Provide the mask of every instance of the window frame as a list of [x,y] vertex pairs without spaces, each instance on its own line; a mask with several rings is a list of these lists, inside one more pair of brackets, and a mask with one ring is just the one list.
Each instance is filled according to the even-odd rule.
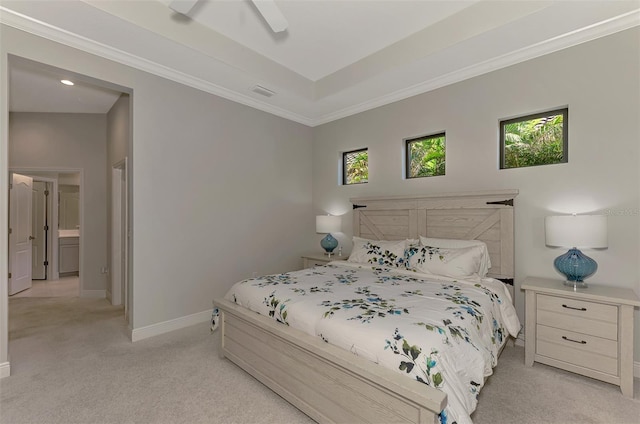
[[[565,107],[517,117],[499,121],[499,146],[500,150],[499,167],[500,170],[507,169],[516,169],[533,167],[538,166],[552,165],[564,163],[568,163],[568,124],[569,120],[568,115],[568,107]],[[563,115],[563,124],[562,128],[563,132],[562,137],[563,138],[562,142],[563,156],[561,162],[548,163],[536,165],[531,165],[515,167],[505,167],[505,126],[513,123],[527,121],[553,115]]]
[[[432,177],[445,176],[446,174],[446,148],[447,144],[446,139],[446,131],[441,131],[441,132],[409,138],[404,140],[405,156],[405,179],[415,179]],[[441,175],[415,176],[411,176],[411,153],[410,144],[417,141],[434,138],[438,138],[443,137],[445,141],[445,173]]]
[[342,185],[346,186],[351,185],[365,184],[369,182],[367,177],[367,181],[358,182],[354,182],[348,183],[347,180],[348,175],[346,155],[363,152],[367,152],[367,171],[369,170],[368,151],[368,147],[363,148],[347,151],[342,152]]

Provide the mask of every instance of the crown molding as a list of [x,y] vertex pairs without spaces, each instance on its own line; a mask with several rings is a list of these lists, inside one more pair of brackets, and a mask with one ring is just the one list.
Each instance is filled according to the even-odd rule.
[[309,126],[313,126],[313,120],[303,116],[278,107],[265,103],[210,82],[166,66],[129,53],[41,21],[4,7],[0,5],[0,23],[14,28],[88,53],[162,77],[185,85],[265,112],[296,122]]
[[423,82],[395,92],[368,100],[316,118],[304,116],[290,111],[252,98],[161,64],[142,58],[30,17],[0,6],[0,23],[52,41],[96,55],[197,89],[310,127],[314,127],[430,91],[503,68],[625,30],[640,25],[640,9],[635,10],[518,50]]
[[363,102],[359,104],[325,115],[314,120],[314,126],[323,124],[395,102],[484,74],[558,51],[599,38],[607,36],[640,25],[640,9],[635,10],[618,16],[533,45],[459,70],[454,71],[440,77],[434,78],[401,90]]

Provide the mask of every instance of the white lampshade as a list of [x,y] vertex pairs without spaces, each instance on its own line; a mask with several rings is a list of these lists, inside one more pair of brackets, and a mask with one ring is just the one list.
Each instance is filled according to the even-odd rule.
[[341,230],[341,219],[339,216],[325,215],[316,216],[316,233],[320,233],[324,234],[340,232]]
[[604,248],[608,247],[607,234],[607,216],[603,215],[566,215],[562,216],[549,216],[545,218],[545,238],[547,246],[560,247],[595,248]]

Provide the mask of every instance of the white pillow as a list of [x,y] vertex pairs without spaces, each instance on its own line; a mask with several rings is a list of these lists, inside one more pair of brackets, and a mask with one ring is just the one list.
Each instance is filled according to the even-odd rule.
[[430,246],[448,248],[461,248],[475,246],[481,247],[482,255],[479,268],[477,272],[480,277],[485,277],[491,267],[491,262],[487,246],[483,241],[479,240],[446,239],[436,238],[432,238],[420,236],[420,243],[425,246]]
[[410,268],[421,273],[454,278],[477,278],[482,256],[482,249],[478,246],[473,246],[461,248],[449,248],[429,246],[421,246],[417,252],[410,259]]
[[347,262],[352,262],[382,266],[395,267],[404,266],[404,256],[406,244],[406,240],[395,241],[373,240],[365,239],[353,236],[353,247]]

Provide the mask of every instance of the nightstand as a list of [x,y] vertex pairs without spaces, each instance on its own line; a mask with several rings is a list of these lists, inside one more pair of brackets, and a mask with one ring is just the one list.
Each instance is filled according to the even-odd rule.
[[624,396],[633,397],[633,317],[634,307],[640,306],[640,301],[633,290],[602,285],[591,285],[587,288],[575,290],[571,287],[564,286],[562,281],[535,277],[527,277],[521,286],[526,293],[525,365],[532,366],[534,361],[580,374],[620,386]]
[[329,258],[327,255],[320,253],[313,253],[309,254],[302,255],[303,263],[303,269],[310,268],[316,266],[321,266],[326,264],[332,261],[338,260],[342,260],[344,258],[333,254]]

